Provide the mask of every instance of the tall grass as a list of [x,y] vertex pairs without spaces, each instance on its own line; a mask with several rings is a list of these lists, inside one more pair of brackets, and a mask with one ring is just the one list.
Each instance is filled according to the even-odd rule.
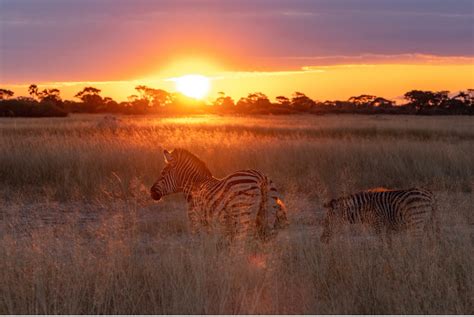
[[289,188],[305,190],[310,194],[321,195],[324,187],[336,193],[345,188],[352,190],[378,186],[392,187],[426,185],[438,190],[454,187],[463,191],[472,191],[474,168],[472,163],[474,132],[472,121],[464,117],[441,118],[371,117],[328,116],[324,117],[275,119],[259,118],[253,119],[208,117],[193,119],[123,119],[118,126],[104,127],[98,124],[101,118],[87,117],[41,120],[16,119],[12,121],[2,120],[0,142],[0,182],[3,186],[2,194],[7,198],[16,193],[23,199],[41,198],[44,194],[63,200],[101,197],[103,189],[109,189],[117,176],[126,183],[136,178],[147,187],[153,182],[163,165],[162,149],[180,147],[188,149],[201,157],[218,177],[243,168],[258,168],[271,176],[284,192]]
[[[438,313],[474,313],[473,235],[474,173],[472,159],[474,152],[473,121],[465,117],[434,118],[372,116],[276,117],[234,118],[216,117],[172,118],[122,117],[113,125],[104,125],[100,116],[75,116],[62,119],[0,119],[0,313],[21,314],[143,314],[296,313],[302,314],[385,313],[397,314]],[[213,235],[190,237],[183,198],[172,196],[157,205],[148,198],[148,190],[163,165],[162,148],[185,147],[200,156],[218,178],[243,167],[260,169],[274,179],[285,198],[291,224],[275,241],[240,252]],[[348,228],[330,245],[322,245],[319,240],[322,211],[321,200],[344,193],[375,187],[406,187],[422,185],[435,190],[442,224],[442,242],[414,241],[400,234],[389,248],[362,228]]]
[[[474,280],[472,272],[473,254],[467,250],[473,246],[467,234],[444,240],[438,245],[425,244],[401,238],[390,248],[370,239],[353,239],[340,240],[328,245],[320,244],[317,235],[296,225],[271,245],[262,246],[256,255],[250,251],[243,254],[221,246],[214,236],[197,237],[193,240],[174,233],[171,237],[149,240],[120,213],[100,223],[98,227],[79,230],[70,224],[36,231],[29,237],[20,238],[5,234],[0,241],[0,280],[0,313],[7,314],[229,314],[239,313],[338,314],[376,314],[472,313],[474,308],[472,300]],[[256,265],[248,259],[256,256],[263,258],[264,265]]]

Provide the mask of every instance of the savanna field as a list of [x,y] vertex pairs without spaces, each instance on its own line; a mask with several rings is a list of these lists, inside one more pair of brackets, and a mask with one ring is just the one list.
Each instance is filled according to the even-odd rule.
[[[181,118],[163,118],[148,116],[72,115],[66,118],[36,119],[0,118],[0,314],[297,314],[433,314],[474,314],[474,159],[474,120],[468,116],[371,116],[355,115],[238,117],[200,116]],[[189,231],[184,198],[180,194],[167,197],[159,204],[150,198],[149,190],[164,166],[163,149],[185,148],[200,157],[217,178],[240,169],[250,168],[262,171],[275,182],[287,207],[290,226],[269,243],[256,242],[242,253],[224,243],[221,237],[210,234],[192,236]],[[427,187],[435,193],[441,228],[441,240],[436,242],[414,240],[403,234],[396,235],[392,245],[385,244],[368,228],[348,225],[329,245],[320,243],[325,200],[375,187],[404,188],[416,186]]]

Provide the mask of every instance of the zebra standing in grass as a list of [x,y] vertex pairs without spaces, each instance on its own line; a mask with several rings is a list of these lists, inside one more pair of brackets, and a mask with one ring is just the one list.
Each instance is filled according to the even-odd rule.
[[194,155],[184,149],[176,149],[171,152],[164,150],[166,164],[159,179],[154,183],[150,190],[151,196],[154,200],[159,200],[164,196],[182,191],[188,203],[188,216],[192,233],[198,232],[204,227],[208,229],[215,227],[219,228],[221,232],[232,237],[237,237],[257,235],[263,239],[276,233],[276,229],[281,228],[287,225],[286,210],[272,181],[256,170],[246,170],[238,171],[222,179],[214,178],[204,163]]
[[339,226],[342,222],[368,224],[374,227],[377,233],[381,234],[383,228],[388,235],[393,231],[398,231],[404,229],[412,231],[418,236],[431,225],[437,234],[439,230],[435,212],[435,201],[432,193],[428,190],[420,188],[410,188],[412,189],[392,190],[371,190],[332,200],[323,206],[327,209],[326,216],[324,220],[324,229],[321,238],[321,242],[328,242],[330,239],[336,226]]

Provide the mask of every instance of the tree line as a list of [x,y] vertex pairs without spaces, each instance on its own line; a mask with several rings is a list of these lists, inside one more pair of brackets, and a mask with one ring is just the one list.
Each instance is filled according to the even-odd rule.
[[179,93],[171,93],[161,89],[157,89],[141,85],[135,87],[136,94],[129,96],[127,101],[118,102],[109,97],[101,97],[101,90],[93,87],[85,87],[75,95],[76,100],[63,100],[60,95],[60,90],[55,88],[47,88],[40,90],[37,85],[31,84],[28,90],[30,97],[14,97],[14,91],[0,88],[0,117],[43,117],[66,116],[70,113],[96,113],[180,115],[205,113],[246,115],[261,114],[294,114],[301,113],[316,114],[339,113],[376,114],[455,115],[474,115],[474,89],[468,89],[450,97],[448,91],[430,91],[412,90],[404,94],[405,104],[398,105],[393,101],[377,96],[365,94],[351,97],[347,100],[321,101],[314,100],[300,92],[295,92],[291,97],[277,96],[273,102],[264,94],[260,92],[251,93],[236,101],[221,91],[217,98],[210,104],[187,97]]

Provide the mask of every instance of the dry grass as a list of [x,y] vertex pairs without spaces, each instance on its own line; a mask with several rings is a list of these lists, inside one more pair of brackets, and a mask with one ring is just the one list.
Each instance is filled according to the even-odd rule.
[[[0,312],[17,314],[142,313],[166,314],[175,313],[413,313],[474,313],[473,235],[474,121],[467,117],[350,116],[229,118],[223,117],[168,118],[124,117],[112,125],[101,124],[101,116],[75,116],[64,119],[0,119],[0,200]],[[290,213],[291,226],[269,245],[258,245],[243,254],[226,247],[217,236],[190,237],[187,226],[185,205],[181,197],[170,197],[161,204],[154,204],[148,197],[148,189],[163,166],[161,148],[184,147],[200,156],[218,177],[242,168],[261,169],[274,179],[283,194]],[[384,246],[361,228],[350,228],[330,245],[320,245],[322,201],[332,196],[375,187],[427,186],[437,195],[442,223],[442,243],[415,242],[401,235],[391,247]]]

